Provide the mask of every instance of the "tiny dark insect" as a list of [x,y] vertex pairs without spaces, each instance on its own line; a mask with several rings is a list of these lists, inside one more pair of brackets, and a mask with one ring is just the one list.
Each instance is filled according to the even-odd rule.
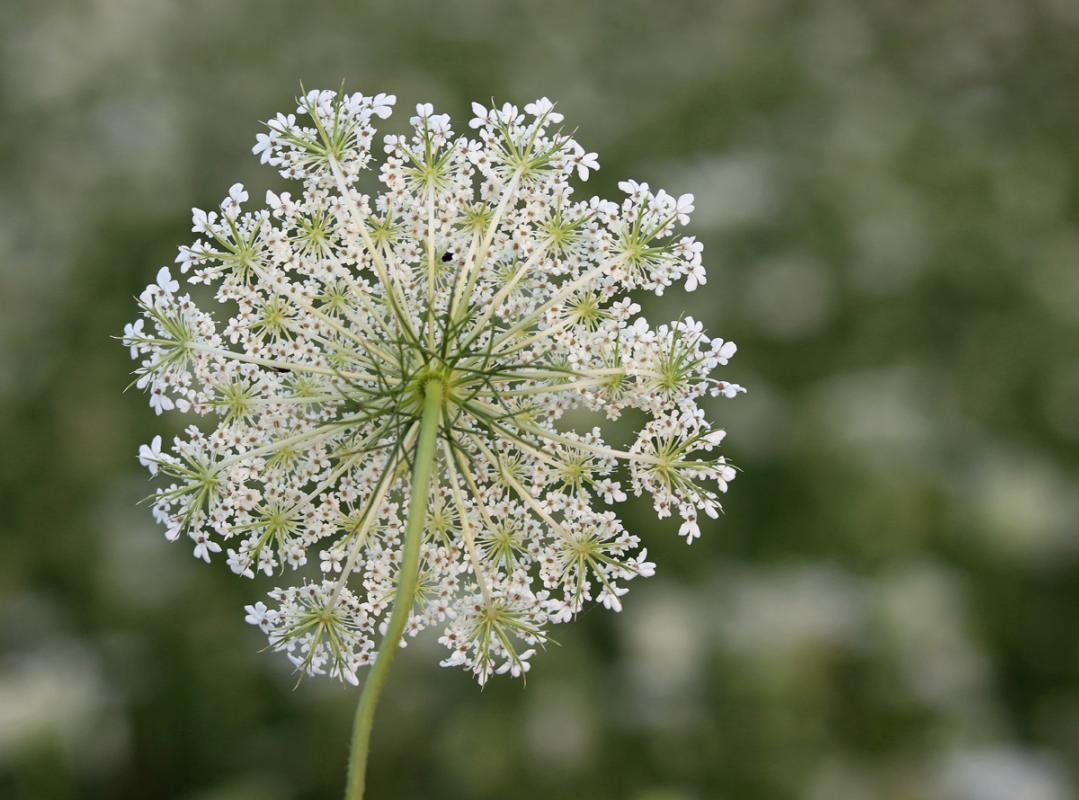
[[442,262],[448,262],[452,260],[453,256],[452,252],[447,251],[443,254],[441,258]]

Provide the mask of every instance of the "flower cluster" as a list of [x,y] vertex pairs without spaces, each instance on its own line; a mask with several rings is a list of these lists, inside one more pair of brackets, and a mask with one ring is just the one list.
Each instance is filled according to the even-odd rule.
[[[135,380],[156,412],[175,410],[209,417],[213,430],[190,426],[166,448],[159,437],[141,448],[138,459],[161,483],[149,500],[169,539],[188,538],[200,559],[223,558],[234,573],[250,578],[299,571],[298,583],[248,607],[248,616],[303,672],[356,680],[357,669],[377,658],[376,641],[395,602],[425,386],[439,381],[442,400],[417,583],[406,634],[437,626],[449,654],[443,664],[469,669],[482,684],[493,673],[523,674],[551,624],[568,621],[592,600],[618,611],[629,581],[655,571],[639,541],[606,506],[634,495],[650,494],[660,517],[678,513],[687,542],[699,536],[698,512],[714,516],[735,470],[716,451],[725,433],[704,418],[702,398],[736,396],[743,388],[711,376],[735,353],[734,343],[709,338],[691,317],[653,328],[629,293],[704,284],[700,243],[679,233],[693,209],[692,195],[673,196],[627,180],[622,201],[577,198],[573,185],[598,167],[597,158],[557,127],[563,117],[548,100],[489,108],[474,103],[470,136],[455,134],[449,117],[419,104],[408,135],[386,136],[376,184],[372,159],[376,120],[388,117],[395,97],[313,91],[300,98],[295,112],[270,119],[253,152],[296,184],[293,192],[267,193],[265,209],[245,210],[249,194],[237,183],[215,211],[193,211],[194,243],[180,248],[176,265],[196,293],[216,298],[224,321],[201,308],[166,267],[138,299],[140,318],[124,329],[123,341],[138,363]],[[627,408],[645,412],[649,420],[626,450],[610,446],[598,427],[582,434],[559,423],[565,411],[579,406],[615,420]]]

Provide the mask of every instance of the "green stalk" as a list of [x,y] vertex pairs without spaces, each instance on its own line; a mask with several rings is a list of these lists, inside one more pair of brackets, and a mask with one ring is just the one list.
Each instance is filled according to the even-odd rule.
[[424,403],[415,455],[408,517],[399,573],[396,599],[378,656],[368,675],[356,709],[351,743],[345,800],[363,800],[370,737],[376,706],[385,680],[399,645],[414,599],[418,578],[421,545],[426,518],[430,481],[436,454],[437,435],[440,423],[443,388],[442,380],[432,378],[425,386]]

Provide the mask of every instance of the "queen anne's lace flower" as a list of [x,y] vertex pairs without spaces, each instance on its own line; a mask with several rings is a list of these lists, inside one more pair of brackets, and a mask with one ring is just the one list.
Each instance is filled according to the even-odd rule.
[[[149,500],[169,539],[188,538],[198,559],[223,558],[234,573],[251,578],[300,570],[311,576],[248,608],[248,617],[301,671],[356,681],[357,669],[372,662],[397,592],[412,468],[426,386],[439,381],[442,396],[434,470],[406,639],[429,627],[440,627],[446,666],[462,666],[483,682],[493,673],[524,674],[550,623],[567,622],[590,600],[619,611],[629,582],[655,571],[639,541],[606,505],[648,493],[660,518],[677,513],[687,542],[699,536],[698,512],[714,516],[735,470],[715,452],[725,434],[704,418],[702,397],[735,397],[743,388],[711,376],[735,354],[735,344],[709,337],[692,317],[652,328],[630,297],[634,289],[661,293],[678,282],[690,291],[705,281],[699,242],[678,233],[694,208],[692,195],[675,196],[626,180],[622,202],[576,198],[571,184],[598,168],[597,157],[555,127],[563,118],[545,97],[523,108],[473,105],[472,138],[455,135],[449,117],[419,104],[409,134],[384,137],[385,161],[372,165],[375,119],[389,116],[395,97],[313,91],[299,100],[295,114],[278,114],[259,135],[253,152],[299,186],[291,192],[267,192],[265,210],[243,210],[249,193],[236,183],[216,211],[193,210],[194,244],[180,248],[177,265],[189,284],[211,286],[225,318],[221,324],[164,267],[138,299],[142,317],[124,328],[123,341],[138,362],[135,381],[156,411],[190,411],[215,421],[209,433],[191,425],[166,448],[159,437],[139,449],[139,461],[163,483]],[[564,412],[578,406],[615,418],[629,408],[651,417],[625,450],[606,444],[599,428],[577,433],[557,425]],[[368,190],[375,165],[382,191]]]

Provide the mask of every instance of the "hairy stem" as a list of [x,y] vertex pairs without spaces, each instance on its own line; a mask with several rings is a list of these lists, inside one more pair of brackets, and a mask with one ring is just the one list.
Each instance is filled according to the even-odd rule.
[[435,379],[426,384],[423,410],[415,455],[408,516],[399,572],[397,594],[389,622],[381,643],[379,654],[367,678],[356,709],[350,752],[345,800],[362,800],[363,796],[371,729],[379,696],[397,650],[413,604],[418,578],[421,545],[426,518],[430,481],[436,457],[436,448],[443,394],[442,381]]

